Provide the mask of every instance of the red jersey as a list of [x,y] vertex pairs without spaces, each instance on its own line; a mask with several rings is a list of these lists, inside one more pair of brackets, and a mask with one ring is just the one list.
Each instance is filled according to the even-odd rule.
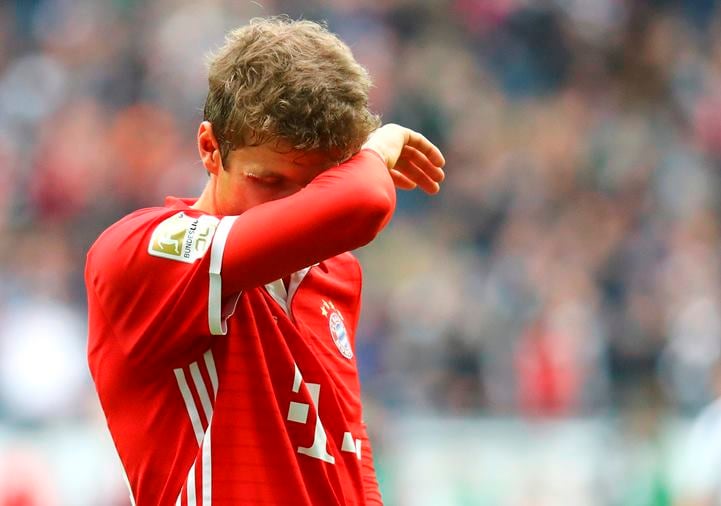
[[[170,198],[165,207],[138,210],[113,225],[100,236],[88,253],[86,274],[89,308],[89,365],[113,440],[125,470],[135,505],[285,505],[349,505],[382,504],[361,409],[359,381],[354,353],[354,336],[360,308],[361,273],[357,260],[347,251],[370,241],[390,218],[396,200],[393,185],[384,163],[372,151],[363,151],[350,160],[319,175],[306,188],[289,197],[259,205],[238,216],[212,216],[190,208],[191,202]],[[287,290],[282,278],[290,274]]]

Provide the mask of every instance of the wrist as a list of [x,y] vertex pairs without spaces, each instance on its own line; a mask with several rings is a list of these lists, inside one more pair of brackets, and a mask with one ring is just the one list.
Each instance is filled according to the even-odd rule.
[[383,154],[377,148],[370,146],[366,145],[362,147],[361,152],[366,151],[379,159],[386,167],[388,166],[388,162],[386,158],[384,158]]

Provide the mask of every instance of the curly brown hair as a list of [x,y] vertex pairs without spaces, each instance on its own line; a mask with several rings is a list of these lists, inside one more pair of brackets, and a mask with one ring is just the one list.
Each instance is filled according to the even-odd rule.
[[343,161],[359,150],[369,134],[380,125],[379,117],[368,110],[368,93],[371,83],[368,73],[354,58],[349,48],[323,25],[305,20],[296,21],[285,17],[253,18],[249,24],[230,32],[224,44],[209,60],[209,90],[204,109],[204,119],[211,123],[224,161],[230,151],[240,147],[276,141],[303,151],[319,151],[335,162]]

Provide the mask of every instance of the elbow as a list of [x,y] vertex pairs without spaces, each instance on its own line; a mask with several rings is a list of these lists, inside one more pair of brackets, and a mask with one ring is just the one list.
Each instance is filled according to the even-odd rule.
[[362,246],[372,241],[377,235],[390,221],[395,210],[396,198],[394,188],[389,191],[384,188],[375,188],[366,192],[361,196],[361,200],[355,210],[355,221],[359,229],[356,236],[363,242],[358,246]]
[[396,196],[394,188],[391,186],[390,191],[385,190],[387,189],[377,190],[371,200],[370,209],[371,218],[377,223],[378,231],[385,227],[392,217],[395,210],[396,200]]

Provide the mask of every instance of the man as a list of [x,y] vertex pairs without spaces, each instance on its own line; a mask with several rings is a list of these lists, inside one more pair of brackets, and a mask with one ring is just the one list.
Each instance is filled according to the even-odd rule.
[[209,92],[197,139],[201,159],[210,179],[198,200],[168,199],[165,207],[138,210],[105,230],[87,254],[86,279],[89,304],[89,364],[108,425],[127,475],[135,505],[347,505],[382,504],[361,412],[359,383],[353,348],[359,314],[361,273],[357,262],[347,251],[369,243],[391,218],[395,201],[394,186],[436,193],[443,178],[441,152],[420,134],[394,124],[378,128],[378,119],[367,110],[368,76],[343,43],[316,23],[273,18],[256,20],[232,33],[209,65]]

